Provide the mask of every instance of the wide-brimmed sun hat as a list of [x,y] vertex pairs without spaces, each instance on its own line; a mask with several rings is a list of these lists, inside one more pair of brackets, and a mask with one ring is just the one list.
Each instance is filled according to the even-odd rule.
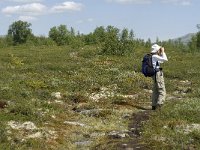
[[162,47],[157,44],[153,44],[151,48],[151,53],[155,53]]

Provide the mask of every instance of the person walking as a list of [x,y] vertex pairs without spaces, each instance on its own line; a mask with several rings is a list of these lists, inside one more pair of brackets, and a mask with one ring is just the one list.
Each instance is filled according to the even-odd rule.
[[153,85],[152,102],[152,110],[155,110],[160,108],[163,104],[165,100],[166,96],[166,91],[164,79],[163,70],[160,66],[160,64],[166,61],[168,61],[167,55],[166,55],[164,47],[160,46],[157,44],[153,44],[151,48],[152,60],[153,67],[156,71],[156,74],[152,76],[153,81]]

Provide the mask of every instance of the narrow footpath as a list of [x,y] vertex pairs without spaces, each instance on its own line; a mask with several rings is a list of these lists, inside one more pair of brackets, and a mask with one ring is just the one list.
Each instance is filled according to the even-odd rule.
[[133,114],[132,118],[130,120],[129,129],[131,132],[130,131],[129,135],[131,138],[131,140],[129,142],[121,144],[122,145],[119,145],[120,148],[118,149],[123,150],[146,150],[147,148],[145,147],[145,143],[142,143],[141,138],[141,128],[144,122],[145,122],[149,119],[150,113],[153,111],[151,110],[146,110],[139,112],[135,114]]

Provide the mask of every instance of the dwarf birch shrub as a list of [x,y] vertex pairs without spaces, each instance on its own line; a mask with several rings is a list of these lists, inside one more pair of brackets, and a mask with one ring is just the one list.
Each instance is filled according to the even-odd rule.
[[16,56],[13,55],[15,54],[10,54],[10,64],[11,68],[20,67],[24,65],[23,61],[24,60]]

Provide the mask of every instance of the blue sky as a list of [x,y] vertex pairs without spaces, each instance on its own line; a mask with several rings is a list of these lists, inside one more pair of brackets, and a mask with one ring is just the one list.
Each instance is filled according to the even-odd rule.
[[73,27],[77,31],[86,34],[93,31],[96,27],[101,26],[107,27],[109,24],[122,30],[124,28],[133,29],[136,37],[146,40],[149,38],[154,42],[157,37],[161,40],[165,40],[179,37],[188,33],[198,32],[197,31],[196,25],[200,23],[200,18],[199,14],[200,2],[199,0],[73,0],[69,1],[65,0],[0,0],[0,35],[4,35],[7,34],[8,27],[15,21],[20,20],[26,21],[32,24],[31,28],[34,34],[47,36],[50,29],[54,26],[58,26],[61,24],[67,25],[68,28]]

